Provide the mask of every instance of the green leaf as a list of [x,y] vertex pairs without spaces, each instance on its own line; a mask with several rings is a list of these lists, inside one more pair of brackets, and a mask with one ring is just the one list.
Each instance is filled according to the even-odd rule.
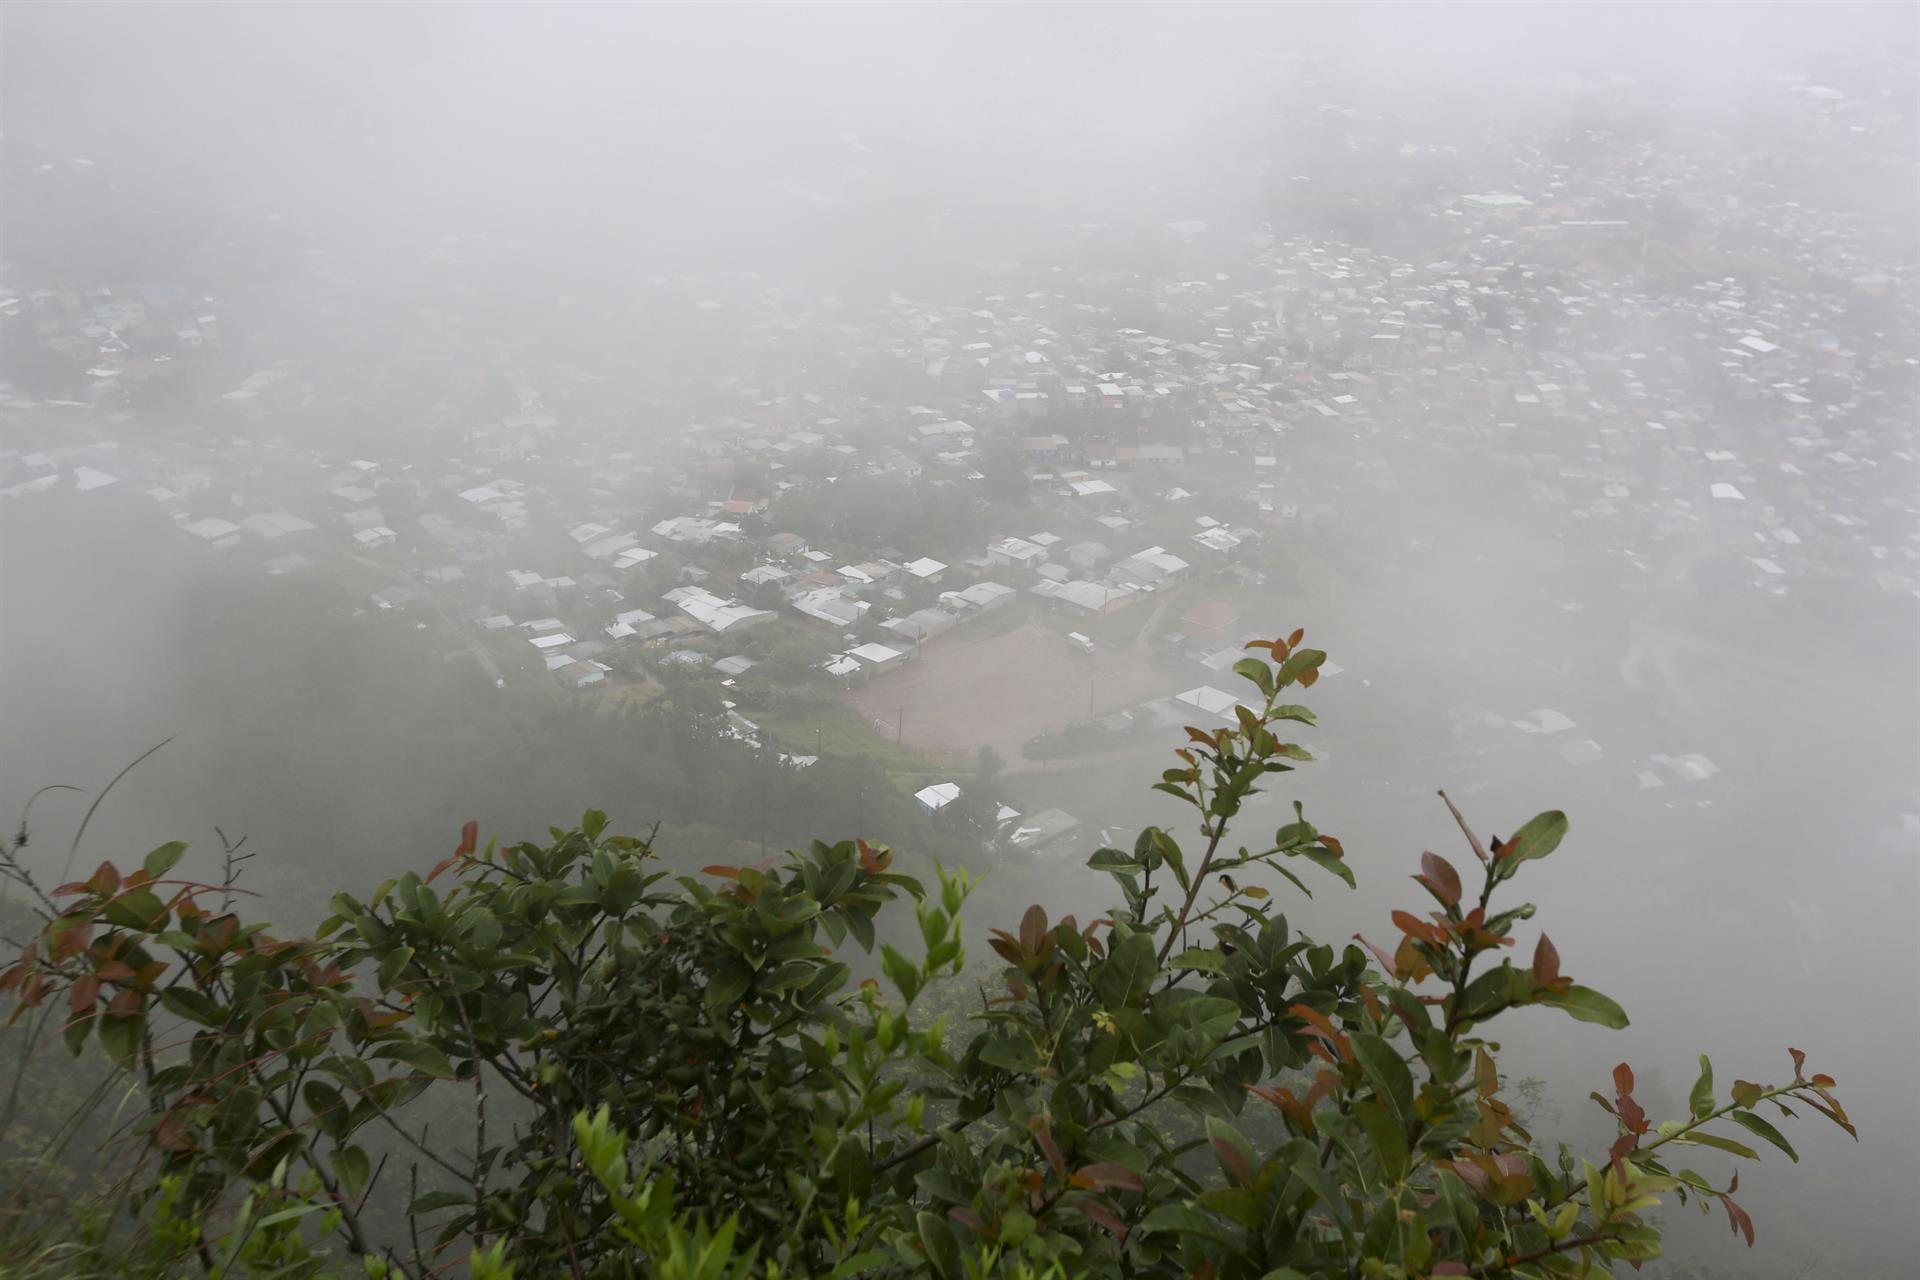
[[751,973],[742,965],[735,964],[722,969],[710,980],[705,995],[705,1006],[711,1012],[717,1012],[738,1005],[751,986]]
[[1256,685],[1264,695],[1271,697],[1274,692],[1274,677],[1272,668],[1265,662],[1257,658],[1248,657],[1236,661],[1232,667],[1234,672]]
[[149,889],[143,887],[123,893],[106,903],[101,914],[108,923],[123,928],[146,931],[160,923],[168,912],[160,898]]
[[1690,1096],[1690,1114],[1697,1119],[1703,1118],[1711,1113],[1715,1107],[1712,1068],[1708,1055],[1702,1054],[1699,1058],[1701,1072],[1692,1089]]
[[349,1146],[341,1148],[334,1153],[331,1161],[334,1172],[349,1195],[356,1195],[365,1187],[371,1168],[369,1157],[360,1147]]
[[606,830],[609,822],[608,816],[602,811],[589,809],[583,816],[581,827],[583,833],[589,841],[597,841],[602,833]]
[[1504,870],[1504,875],[1510,875],[1519,863],[1546,857],[1558,847],[1568,830],[1568,820],[1563,812],[1555,810],[1538,814],[1523,826],[1502,848],[1497,860]]
[[1356,1057],[1379,1093],[1390,1105],[1397,1119],[1403,1124],[1413,1115],[1413,1078],[1404,1060],[1388,1041],[1376,1034],[1365,1032],[1353,1032],[1350,1038]]
[[1327,655],[1322,651],[1315,649],[1300,649],[1291,654],[1281,665],[1279,669],[1277,682],[1280,687],[1285,687],[1297,681],[1305,673],[1319,668],[1325,661]]
[[221,1019],[218,1007],[211,997],[190,988],[174,987],[160,991],[159,1000],[163,1007],[175,1015],[206,1026],[217,1026]]
[[413,1067],[421,1074],[431,1077],[445,1079],[453,1078],[456,1074],[453,1065],[442,1051],[429,1044],[421,1042],[400,1042],[376,1048],[369,1057],[394,1060]]
[[1190,949],[1169,961],[1169,967],[1176,969],[1191,970],[1217,973],[1224,971],[1226,964],[1225,956],[1220,951],[1209,949]]
[[962,1280],[965,1274],[957,1241],[945,1219],[929,1211],[920,1211],[916,1217],[917,1230],[932,1271],[943,1280]]
[[1489,970],[1471,981],[1462,994],[1459,1012],[1470,1018],[1477,1019],[1491,1018],[1509,1006],[1513,996],[1513,971],[1510,965],[1504,963],[1497,968]]
[[1563,1010],[1577,1020],[1599,1024],[1615,1029],[1623,1029],[1630,1023],[1624,1010],[1612,999],[1590,988],[1575,984],[1561,992],[1542,992],[1540,1002]]
[[1769,1122],[1760,1116],[1749,1111],[1737,1110],[1730,1113],[1727,1118],[1780,1149],[1794,1162],[1798,1162],[1797,1154],[1785,1137]]
[[1347,865],[1344,859],[1336,855],[1330,850],[1318,845],[1308,846],[1287,851],[1290,856],[1304,857],[1316,865],[1340,878],[1351,888],[1356,887],[1356,880],[1352,871]]
[[108,1016],[99,1020],[99,1038],[103,1047],[116,1064],[123,1069],[131,1068],[136,1061],[145,1024],[145,1017],[137,1015],[128,1017]]
[[1151,935],[1135,931],[1115,940],[1107,959],[1094,970],[1094,987],[1105,1008],[1111,1011],[1134,1006],[1145,996],[1156,974],[1156,955]]
[[1383,1106],[1371,1101],[1354,1103],[1353,1112],[1379,1159],[1382,1171],[1390,1181],[1399,1182],[1408,1168],[1409,1150],[1406,1137],[1401,1127]]
[[150,879],[162,878],[178,863],[188,847],[185,842],[173,841],[158,847],[150,852],[143,861],[143,869]]
[[1104,871],[1129,871],[1137,869],[1139,864],[1137,859],[1117,849],[1111,848],[1101,848],[1092,855],[1087,864],[1089,869]]
[[468,1194],[450,1191],[437,1191],[420,1196],[408,1205],[407,1212],[411,1215],[422,1215],[449,1208],[472,1205],[472,1197]]
[[1758,1160],[1758,1154],[1751,1148],[1733,1139],[1697,1129],[1672,1139],[1677,1143],[1707,1146],[1749,1159]]
[[344,1137],[348,1131],[349,1109],[338,1090],[322,1080],[308,1080],[302,1087],[302,1097],[316,1125],[323,1132],[336,1138]]
[[1194,1236],[1213,1241],[1237,1252],[1246,1242],[1242,1233],[1236,1228],[1204,1212],[1184,1204],[1163,1204],[1146,1215],[1137,1229],[1147,1235],[1161,1233]]
[[402,945],[387,953],[380,961],[377,971],[379,985],[384,989],[392,988],[413,958],[415,953],[412,947]]
[[1298,704],[1277,704],[1268,717],[1273,720],[1283,720],[1302,723],[1312,726],[1317,725],[1317,718],[1309,708]]

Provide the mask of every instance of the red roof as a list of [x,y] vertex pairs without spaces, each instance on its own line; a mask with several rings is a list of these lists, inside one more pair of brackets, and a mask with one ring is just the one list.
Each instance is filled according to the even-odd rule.
[[1183,618],[1183,623],[1191,627],[1218,631],[1230,628],[1238,622],[1239,614],[1231,605],[1218,600],[1201,602],[1189,609]]

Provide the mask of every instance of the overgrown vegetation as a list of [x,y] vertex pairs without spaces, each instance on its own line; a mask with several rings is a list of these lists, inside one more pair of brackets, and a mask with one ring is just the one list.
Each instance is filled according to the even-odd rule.
[[[1283,734],[1315,717],[1284,694],[1313,684],[1325,656],[1294,632],[1236,666],[1255,692],[1227,728],[1193,729],[1156,787],[1193,809],[1194,842],[1155,827],[1090,859],[1116,895],[1103,915],[1053,920],[1038,906],[991,938],[997,968],[963,1017],[930,1016],[943,982],[964,969],[960,916],[973,882],[963,868],[924,884],[898,872],[889,849],[855,840],[674,877],[643,838],[613,834],[599,812],[544,842],[483,847],[471,822],[451,857],[358,895],[341,893],[313,937],[283,937],[236,911],[233,885],[174,878],[184,845],[161,845],[130,873],[104,862],[84,880],[42,891],[10,852],[6,869],[39,906],[38,931],[0,978],[22,1017],[58,1030],[72,1054],[103,1054],[134,1106],[106,1193],[66,1213],[10,1216],[0,1246],[7,1275],[422,1277],[461,1267],[475,1277],[989,1276],[1588,1277],[1660,1257],[1662,1233],[1648,1215],[1666,1198],[1719,1206],[1750,1245],[1755,1228],[1734,1193],[1677,1160],[1691,1146],[1755,1159],[1754,1138],[1798,1158],[1762,1108],[1814,1111],[1853,1132],[1828,1076],[1807,1074],[1797,1049],[1788,1081],[1720,1085],[1704,1057],[1686,1114],[1657,1122],[1638,1103],[1624,1062],[1598,1101],[1616,1120],[1617,1139],[1588,1158],[1544,1152],[1511,1109],[1492,1024],[1527,1005],[1618,1028],[1627,1018],[1614,1001],[1572,978],[1544,932],[1522,962],[1508,956],[1535,907],[1509,900],[1513,882],[1561,845],[1568,821],[1551,811],[1484,843],[1455,810],[1471,864],[1423,853],[1416,877],[1429,909],[1393,912],[1397,942],[1337,947],[1304,934],[1275,907],[1274,891],[1306,890],[1309,873],[1355,882],[1340,841],[1295,813],[1268,841],[1230,838],[1248,800],[1309,756]],[[910,913],[912,945],[895,946],[887,929]]]

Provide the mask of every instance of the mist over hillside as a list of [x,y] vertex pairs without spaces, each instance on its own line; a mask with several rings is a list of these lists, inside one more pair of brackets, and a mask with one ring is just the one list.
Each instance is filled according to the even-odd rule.
[[[1485,830],[1554,806],[1571,816],[1567,850],[1532,874],[1563,953],[1605,958],[1629,1031],[1515,1019],[1508,1070],[1549,1080],[1535,1127],[1603,1146],[1613,1123],[1586,1104],[1593,1062],[1748,1058],[1817,1044],[1866,1137],[1795,1133],[1813,1164],[1755,1180],[1765,1248],[1733,1251],[1720,1224],[1672,1214],[1669,1275],[1896,1275],[1898,1211],[1920,1171],[1920,1122],[1907,1088],[1920,857],[1920,376],[1916,11],[1911,5],[15,5],[0,13],[0,585],[0,815],[35,800],[25,862],[48,880],[179,837],[195,875],[217,874],[221,833],[256,853],[244,882],[270,917],[310,928],[335,892],[434,865],[470,819],[502,842],[537,838],[597,807],[684,871],[857,836],[986,875],[965,916],[973,951],[1032,902],[1086,913],[1093,851],[1180,816],[1151,790],[1187,726],[1233,724],[1244,644],[1302,628],[1330,657],[1302,743],[1318,757],[1250,810],[1270,829],[1303,797],[1344,843],[1360,888],[1285,906],[1331,940],[1379,929],[1412,858],[1458,838],[1441,787]],[[110,795],[68,855],[92,793],[165,739]],[[1684,1107],[1686,1080],[1643,1072],[1642,1093]]]

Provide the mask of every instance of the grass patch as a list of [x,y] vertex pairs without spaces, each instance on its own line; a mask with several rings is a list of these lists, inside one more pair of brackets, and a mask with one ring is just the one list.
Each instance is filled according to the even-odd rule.
[[802,704],[771,708],[748,708],[746,714],[771,735],[781,750],[791,753],[865,757],[874,761],[898,784],[912,783],[915,790],[931,781],[950,779],[958,769],[970,767],[970,762],[958,761],[949,753],[919,751],[910,744],[899,744],[849,704],[825,696]]

